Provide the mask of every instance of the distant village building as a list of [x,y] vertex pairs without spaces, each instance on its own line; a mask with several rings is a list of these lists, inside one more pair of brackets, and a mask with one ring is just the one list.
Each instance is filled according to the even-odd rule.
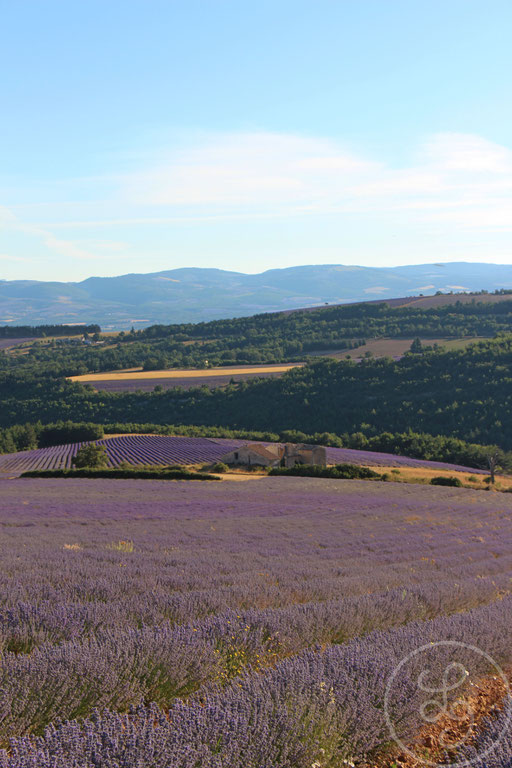
[[221,461],[229,465],[276,467],[283,466],[288,468],[298,465],[308,465],[327,466],[326,448],[322,446],[296,444],[288,443],[283,446],[278,444],[264,445],[256,444],[247,444],[234,449],[222,457]]

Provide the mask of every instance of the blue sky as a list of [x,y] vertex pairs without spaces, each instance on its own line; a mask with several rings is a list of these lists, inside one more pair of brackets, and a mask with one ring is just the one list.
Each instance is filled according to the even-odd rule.
[[509,42],[512,23],[511,0],[250,0],[0,0],[0,93],[0,278],[78,280],[90,276],[155,271],[185,266],[215,267],[250,272],[299,264],[336,263],[380,266],[458,260],[512,263],[512,51]]

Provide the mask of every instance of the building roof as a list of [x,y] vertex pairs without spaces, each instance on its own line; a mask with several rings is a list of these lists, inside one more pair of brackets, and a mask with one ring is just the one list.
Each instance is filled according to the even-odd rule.
[[275,453],[267,449],[264,445],[260,444],[248,444],[240,447],[238,450],[245,449],[258,455],[264,458],[271,460],[275,460],[280,457]]

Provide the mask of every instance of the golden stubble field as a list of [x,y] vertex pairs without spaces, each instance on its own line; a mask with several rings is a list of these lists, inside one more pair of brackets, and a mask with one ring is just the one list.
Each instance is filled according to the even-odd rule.
[[283,373],[294,368],[299,367],[304,364],[271,365],[249,366],[241,366],[221,368],[191,369],[168,369],[152,371],[144,371],[140,369],[134,369],[110,372],[92,373],[69,377],[71,381],[90,383],[102,381],[117,381],[164,379],[209,378],[231,376],[245,374],[252,374],[256,375],[266,373]]

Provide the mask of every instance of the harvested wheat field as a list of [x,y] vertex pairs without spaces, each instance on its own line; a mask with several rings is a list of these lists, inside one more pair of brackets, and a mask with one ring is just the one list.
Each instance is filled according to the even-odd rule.
[[159,379],[199,379],[242,375],[279,374],[302,365],[302,362],[297,364],[249,366],[242,366],[221,368],[199,369],[171,369],[150,371],[132,370],[97,373],[92,373],[69,377],[70,380],[85,383],[91,383],[109,381],[141,381]]

